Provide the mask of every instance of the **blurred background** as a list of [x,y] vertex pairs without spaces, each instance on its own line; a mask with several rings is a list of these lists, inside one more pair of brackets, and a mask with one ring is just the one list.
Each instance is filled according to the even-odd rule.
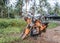
[[[43,15],[48,14],[55,14],[60,15],[60,0],[0,0],[0,18],[19,18],[19,17],[27,15],[26,12],[26,10],[29,14],[29,12],[33,13],[38,14],[45,14]],[[26,5],[27,5],[27,6],[26,7]],[[34,12],[32,12],[32,11],[33,11]]]
[[[41,14],[42,15],[56,15],[60,16],[60,0],[0,0],[0,43],[16,43],[14,42],[19,40],[20,42],[21,43],[34,43],[31,41],[32,42],[27,42],[27,40],[26,40],[22,42],[22,41],[19,36],[20,36],[20,34],[22,31],[22,29],[23,31],[26,26],[27,25],[23,18],[25,16],[29,14],[29,13],[33,13],[35,15]],[[60,26],[60,24],[52,22],[53,23],[49,23],[48,29],[50,29],[54,28],[58,26]]]

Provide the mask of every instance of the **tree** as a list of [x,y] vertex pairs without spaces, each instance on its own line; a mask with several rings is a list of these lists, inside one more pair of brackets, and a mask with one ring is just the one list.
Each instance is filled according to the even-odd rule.
[[59,14],[60,14],[59,10],[60,12],[60,6],[59,8],[58,2],[55,4],[54,13]]
[[45,13],[43,12],[45,12],[43,8],[45,8],[47,5],[47,0],[39,0],[39,4],[38,13],[43,14]]
[[4,17],[4,13],[6,13],[6,9],[7,11],[5,4],[5,0],[0,0],[0,17],[4,18],[2,17]]
[[18,7],[19,11],[19,16],[22,16],[22,10],[23,4],[23,0],[19,0],[17,7]]

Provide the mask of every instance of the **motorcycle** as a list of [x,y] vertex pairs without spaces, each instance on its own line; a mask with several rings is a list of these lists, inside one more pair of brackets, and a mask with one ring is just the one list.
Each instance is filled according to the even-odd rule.
[[24,39],[30,34],[30,36],[35,36],[40,34],[41,36],[41,32],[46,32],[46,29],[48,25],[48,21],[46,24],[46,22],[44,23],[43,24],[40,16],[38,17],[39,16],[35,17],[36,16],[28,17],[29,16],[25,17],[24,19],[27,23],[27,25],[25,29],[24,30],[20,35],[21,38]]

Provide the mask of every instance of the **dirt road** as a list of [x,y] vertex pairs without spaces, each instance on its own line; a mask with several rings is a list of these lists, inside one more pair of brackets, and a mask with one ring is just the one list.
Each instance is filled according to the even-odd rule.
[[60,26],[57,27],[53,29],[47,29],[46,33],[42,33],[41,37],[37,39],[40,39],[40,42],[37,43],[60,43]]
[[60,26],[57,27],[53,29],[47,29],[46,33],[42,33],[41,36],[38,36],[37,39],[36,41],[33,37],[32,39],[32,37],[27,39],[23,41],[18,41],[13,43],[60,43]]

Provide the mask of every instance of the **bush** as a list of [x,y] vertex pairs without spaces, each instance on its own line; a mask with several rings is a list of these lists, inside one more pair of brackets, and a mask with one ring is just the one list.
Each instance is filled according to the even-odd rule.
[[5,28],[9,26],[9,24],[7,22],[3,21],[4,22],[0,22],[0,28]]
[[15,19],[2,19],[4,20],[0,20],[0,28],[5,28],[10,26],[14,27],[13,26],[17,27],[15,26],[19,27],[27,25],[26,24],[24,20],[17,19],[19,20]]

